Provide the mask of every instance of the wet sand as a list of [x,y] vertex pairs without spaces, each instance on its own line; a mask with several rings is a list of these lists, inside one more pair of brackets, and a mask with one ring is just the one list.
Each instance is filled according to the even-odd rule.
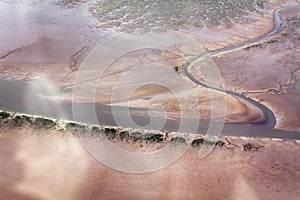
[[[254,140],[250,139],[227,138],[232,144],[227,146],[217,147],[204,159],[198,159],[198,153],[199,147],[190,147],[181,158],[166,168],[155,172],[143,174],[129,174],[111,169],[96,161],[85,149],[78,138],[71,135],[49,130],[39,131],[28,128],[17,129],[19,128],[7,129],[1,126],[0,133],[0,158],[2,162],[0,169],[0,198],[5,199],[129,199],[241,199],[284,199],[297,200],[300,194],[300,169],[299,142],[293,141],[273,141],[269,139]],[[144,149],[152,149],[156,145],[143,142],[133,142],[127,144],[136,149],[140,149],[142,144]],[[255,150],[245,151],[243,145],[248,143],[256,144],[259,148]],[[114,143],[124,143],[115,138]]]
[[[78,137],[53,130],[36,130],[29,128],[8,128],[0,125],[0,199],[238,199],[298,199],[300,195],[300,144],[298,140],[283,140],[250,138],[249,133],[258,136],[288,138],[297,138],[294,132],[285,132],[268,128],[264,129],[248,124],[238,124],[234,127],[229,125],[224,127],[224,134],[243,136],[248,138],[225,137],[231,142],[221,147],[217,146],[205,159],[198,159],[199,147],[189,147],[183,156],[170,166],[156,172],[143,174],[130,174],[114,170],[103,165],[93,158],[86,150]],[[49,9],[48,5],[44,4],[29,15],[28,24],[22,24],[18,19],[1,23],[0,28],[7,31],[0,45],[0,72],[9,78],[48,80],[42,83],[38,81],[34,84],[47,84],[48,88],[38,87],[31,87],[31,92],[39,92],[47,97],[74,83],[77,68],[94,44],[106,34],[101,31],[88,29],[86,22],[90,20],[82,8],[67,11],[61,8]],[[294,71],[299,56],[293,51],[299,49],[293,38],[289,41],[282,40],[277,48],[272,48],[273,43],[265,48],[254,48],[249,51],[244,50],[227,55],[220,56],[215,60],[225,80],[226,88],[239,92],[249,92],[249,96],[254,98],[266,105],[274,112],[279,123],[276,127],[291,130],[299,130],[299,113],[294,109],[298,107],[298,73]],[[251,16],[259,21],[248,26],[238,24],[221,34],[219,28],[209,27],[202,29],[199,37],[198,32],[181,31],[186,35],[200,42],[208,49],[215,49],[237,43],[262,34],[271,29],[273,9],[296,1],[284,0],[286,1],[272,1],[263,16],[259,15]],[[162,107],[176,113],[179,109],[176,100],[163,86],[152,86],[139,88],[134,94],[130,105],[138,107]],[[236,122],[256,121],[262,119],[260,110],[231,96],[227,96],[227,121]],[[162,146],[159,144],[141,142],[127,142],[114,139],[116,145],[136,151],[152,151]],[[202,110],[202,117],[210,118],[210,99],[206,90],[192,85],[197,94]],[[99,88],[99,95],[96,100],[100,102],[107,102],[111,91],[106,91],[120,74],[111,71],[104,86]],[[46,113],[63,111],[60,106],[49,106],[28,101],[28,105],[42,107]],[[246,55],[245,62],[251,63],[245,71],[244,76],[240,76],[240,70],[235,66],[245,66],[242,60]],[[185,100],[184,109],[188,111],[194,109],[195,105]],[[172,68],[161,70],[166,75],[172,70],[172,79],[179,76]],[[181,59],[169,59],[171,66],[183,64]],[[24,103],[21,98],[12,100],[6,95],[5,100],[12,103],[20,101]],[[287,28],[282,34],[286,37],[295,34]],[[60,21],[61,9],[67,17],[66,21]],[[248,150],[245,145],[254,143],[256,148]],[[70,99],[69,92],[67,88],[63,98]],[[171,88],[180,92],[181,88],[174,84]],[[132,87],[128,83],[128,87],[124,87],[123,94]],[[273,62],[266,61],[265,57],[277,59]],[[215,98],[225,99],[223,95],[215,94]],[[264,77],[272,71],[272,77]],[[294,16],[298,11],[289,13]],[[47,8],[52,13],[44,12]],[[70,16],[77,16],[70,21]],[[6,10],[10,13],[14,8]],[[282,57],[292,61],[287,62]],[[15,90],[8,93],[13,93],[20,90]],[[18,35],[11,34],[19,31]],[[282,84],[277,84],[278,79]],[[40,16],[37,20],[34,16]],[[294,19],[290,19],[292,25]],[[92,70],[87,74],[93,74]],[[9,23],[14,24],[13,28]],[[5,12],[1,12],[5,17]]]
[[[299,20],[299,6],[287,12],[283,12],[283,17],[284,23],[281,31],[270,39],[262,42],[257,46],[253,46],[248,49],[243,49],[218,56],[214,58],[229,90],[234,90],[258,101],[270,108],[277,118],[277,123],[276,128],[288,130],[299,130],[299,102],[298,98],[299,94],[299,58],[299,33],[300,29]],[[234,66],[240,66],[245,76],[236,77],[233,72],[237,68]],[[266,74],[262,77],[259,75]],[[272,39],[274,42],[270,42]]]
[[[226,102],[227,109],[225,115],[223,106],[214,110],[217,115],[216,119],[221,121],[224,120],[228,122],[258,122],[264,119],[260,110],[252,105],[237,98],[230,96],[220,95],[216,93],[209,92],[205,89],[192,85],[193,90],[185,92],[178,83],[182,80],[181,68],[182,60],[175,56],[169,55],[163,52],[146,52],[142,51],[137,53],[129,54],[123,58],[117,59],[115,61],[105,77],[103,85],[97,85],[92,82],[90,86],[94,87],[97,91],[95,98],[86,98],[84,89],[79,94],[79,101],[88,102],[94,101],[102,103],[110,103],[114,83],[125,74],[124,67],[128,71],[136,70],[138,75],[146,73],[140,69],[134,69],[136,64],[143,64],[153,60],[153,55],[164,60],[164,64],[171,68],[162,68],[158,70],[147,71],[154,76],[158,73],[164,75],[164,79],[174,81],[168,90],[163,87],[159,86],[152,87],[146,86],[139,88],[137,92],[132,89],[140,84],[139,80],[130,77],[130,82],[122,83],[122,88],[120,91],[120,95],[113,103],[117,105],[122,105],[123,100],[130,99],[129,105],[133,107],[164,109],[168,111],[170,117],[178,117],[178,111],[192,111],[197,110],[199,105],[199,111],[196,116],[200,114],[202,118],[207,119],[211,118],[211,100],[215,98],[222,102]],[[28,79],[32,78],[44,80],[53,90],[58,90],[62,89],[63,93],[57,95],[65,100],[71,100],[71,94],[69,90],[74,83],[76,76],[78,67],[91,48],[88,42],[87,46],[83,46],[82,41],[76,37],[70,37],[67,41],[64,36],[59,39],[58,38],[41,38],[31,44],[6,54],[0,62],[2,73],[9,77],[22,78]],[[181,103],[178,103],[178,99],[174,98],[174,94],[170,93],[170,90],[174,90],[185,97]],[[189,92],[198,94],[194,102],[189,101]],[[172,69],[174,66],[178,66],[179,73]],[[91,75],[95,72],[91,69],[86,75]],[[272,3],[271,10],[279,6]],[[284,118],[277,114],[277,120]],[[193,117],[195,114],[191,112],[188,117]],[[97,36],[89,41],[97,41]],[[225,83],[227,84],[230,78],[226,77]],[[58,27],[63,25],[63,23],[58,23]],[[38,54],[38,59],[32,59]],[[279,128],[285,128],[282,125],[278,125]],[[229,75],[236,77],[233,72]],[[260,82],[252,82],[252,84],[256,84]],[[136,97],[127,96],[132,94]],[[87,32],[86,36],[92,33]],[[38,91],[44,90],[41,87]],[[81,26],[79,30],[84,30]],[[236,61],[241,60],[237,57]],[[226,68],[227,72],[231,71]],[[286,4],[291,2],[283,2]],[[179,46],[179,50],[183,48]],[[240,87],[244,87],[241,83]],[[237,88],[229,88],[233,90]],[[91,78],[89,76],[85,79]],[[268,102],[265,103],[269,106]]]
[[[73,6],[61,8],[46,3],[39,9],[34,9],[32,14],[25,17],[26,23],[21,26],[21,20],[15,19],[11,16],[13,12],[3,12],[3,16],[11,20],[11,24],[6,23],[2,25],[4,30],[10,31],[12,24],[18,25],[24,29],[22,34],[12,40],[9,33],[4,35],[8,42],[1,43],[1,56],[0,67],[1,73],[9,77],[26,79],[35,78],[44,78],[53,83],[55,88],[69,88],[73,85],[77,75],[77,71],[84,58],[89,52],[95,44],[104,39],[107,31],[96,29],[93,25],[94,21],[90,18],[88,9],[84,6]],[[200,31],[178,31],[186,36],[194,39],[200,43],[205,48],[210,50],[238,43],[249,38],[254,38],[271,29],[273,10],[281,6],[275,1],[267,4],[265,12],[260,14],[256,13],[248,13],[254,19],[253,23],[245,24],[236,24],[231,27],[223,27],[222,36],[219,34],[221,26],[217,28],[213,26],[203,27]],[[197,102],[193,103],[185,100],[184,104],[180,105],[174,101],[172,94],[165,95],[166,90],[161,90],[161,87],[155,88],[144,87],[139,90],[138,100],[135,96],[130,104],[135,107],[158,108],[168,110],[174,117],[179,109],[185,111],[194,110],[197,106]],[[239,99],[228,97],[226,101],[228,112],[226,117],[222,108],[214,112],[221,113],[216,117],[219,119],[225,118],[226,121],[233,122],[256,122],[263,119],[260,111],[249,104],[247,105],[243,102],[239,102]],[[120,73],[115,73],[105,79],[104,84],[97,89],[98,93],[91,99],[82,99],[85,95],[84,90],[80,95],[80,101],[90,102],[95,100],[101,103],[110,103],[113,85],[124,73],[124,65],[118,65],[113,69]],[[207,120],[211,117],[210,94],[204,90],[196,88],[198,95],[198,102],[200,102],[200,115]],[[158,71],[148,72],[154,76],[158,73],[164,74],[166,79],[181,81],[176,79],[178,75],[173,71],[171,78],[170,71],[162,69]],[[170,66],[179,66],[179,72],[183,61],[176,58],[168,58],[167,64]],[[122,95],[128,93],[134,93],[132,84],[140,85],[139,81],[123,86]],[[142,56],[138,55],[135,58],[129,55],[131,67],[134,67],[135,60],[139,60]],[[181,92],[180,85],[173,84],[169,89]],[[46,16],[40,11],[50,7],[54,9]],[[70,100],[72,97],[68,91],[62,94],[62,98]],[[16,6],[18,9],[25,8],[30,8],[29,4],[24,3]],[[70,21],[61,21],[56,17],[64,14]],[[212,94],[221,101],[225,101],[225,96],[220,96],[217,94]],[[92,78],[88,76],[95,73],[91,69],[87,74],[87,79]],[[8,6],[7,11],[13,11],[15,5]],[[293,1],[285,1],[280,3],[285,6]],[[146,55],[145,61],[152,55]],[[121,96],[116,102],[122,102]],[[159,55],[163,59],[167,58],[163,55]],[[35,19],[36,14],[41,19]],[[91,83],[93,87],[99,87],[92,83]],[[133,68],[125,68],[130,71]],[[152,97],[154,100],[147,100]],[[32,30],[27,29],[32,26]],[[214,47],[209,45],[214,43]],[[237,103],[233,107],[233,102]],[[31,33],[35,30],[36,34]],[[199,35],[194,36],[195,32]],[[168,104],[172,101],[172,105]]]
[[[63,91],[56,94],[58,98],[71,101],[75,99],[82,102],[97,102],[97,103],[144,108],[164,109],[174,117],[180,117],[180,111],[190,112],[189,117],[198,118],[199,114],[204,119],[210,119],[214,113],[214,118],[221,121],[225,118],[225,121],[234,122],[257,122],[263,119],[263,113],[257,108],[246,101],[242,101],[230,95],[222,95],[204,88],[196,87],[191,81],[184,79],[184,75],[172,69],[174,65],[182,66],[184,62],[176,57],[165,54],[158,54],[153,50],[147,50],[131,53],[115,60],[105,73],[98,77],[97,74],[101,74],[98,68],[92,68],[87,70],[81,69],[86,74],[81,84],[76,83],[77,70],[78,66],[88,52],[88,48],[82,52],[74,47],[72,43],[66,41],[54,39],[42,39],[9,55],[0,61],[0,64],[8,77],[12,76],[20,79],[24,78],[27,79],[34,78],[33,85],[37,82],[48,84],[48,86]],[[221,102],[219,107],[215,107],[212,114],[211,103],[212,99]],[[73,89],[74,84],[76,84],[77,94],[70,93]],[[89,92],[93,89],[97,91],[92,96]],[[157,63],[158,60],[166,60],[162,63]],[[78,56],[75,58],[76,66],[74,64],[74,55]],[[38,59],[33,59],[36,55]],[[40,87],[39,91],[44,90]]]

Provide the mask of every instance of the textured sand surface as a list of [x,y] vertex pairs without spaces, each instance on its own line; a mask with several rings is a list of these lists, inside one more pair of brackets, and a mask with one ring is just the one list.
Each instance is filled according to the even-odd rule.
[[[250,199],[282,199],[297,200],[300,194],[300,169],[299,142],[293,141],[274,141],[267,139],[256,140],[248,139],[227,138],[232,144],[227,146],[217,147],[204,159],[198,159],[198,153],[199,147],[190,147],[180,159],[163,169],[155,172],[142,174],[130,174],[114,170],[103,165],[93,158],[85,149],[79,139],[69,134],[62,135],[62,132],[49,131],[37,131],[29,128],[21,129],[11,129],[1,128],[0,151],[1,164],[0,169],[0,198],[5,199],[140,199]],[[143,142],[131,142],[126,145],[138,150],[142,144],[144,149],[151,148],[157,145]],[[258,146],[258,150],[245,151],[242,145],[252,143]],[[115,138],[114,143],[124,143]]]
[[[278,120],[277,128],[292,130],[300,130],[299,124],[300,116],[299,112],[300,108],[299,96],[300,92],[299,84],[300,56],[300,8],[298,7],[284,13],[284,25],[281,31],[276,35],[268,40],[262,42],[259,46],[224,54],[214,59],[224,79],[226,87],[230,90],[235,90],[257,100],[266,105],[273,111]],[[243,71],[243,76],[236,76],[234,72],[238,69]],[[274,43],[268,44],[270,40],[276,41]]]

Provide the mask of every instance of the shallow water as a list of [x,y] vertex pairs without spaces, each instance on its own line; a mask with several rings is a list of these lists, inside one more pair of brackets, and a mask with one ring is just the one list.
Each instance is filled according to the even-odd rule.
[[[144,1],[138,0],[95,0],[91,1],[83,0],[50,0],[46,1],[36,0],[25,1],[21,0],[9,1],[3,0],[0,2],[1,18],[6,19],[4,24],[10,24],[15,23],[20,28],[28,28],[38,24],[47,29],[39,30],[45,32],[51,32],[50,25],[59,24],[68,21],[68,31],[76,27],[81,28],[84,24],[88,24],[92,27],[104,30],[114,30],[128,32],[136,31],[141,32],[169,30],[188,29],[202,28],[208,26],[219,26],[230,27],[235,23],[244,24],[255,21],[246,14],[250,12],[260,13],[267,0],[184,0],[170,0],[166,1],[154,0],[148,0]],[[31,30],[38,35],[38,30]],[[93,18],[86,18],[91,16]]]
[[[45,94],[52,94],[56,92],[55,89],[50,90],[48,85],[43,85],[38,82],[26,82],[19,80],[8,80],[1,76],[0,77],[0,109],[50,117],[56,119],[78,120],[83,123],[119,126],[120,124],[116,122],[115,115],[118,115],[119,120],[122,118],[127,119],[130,117],[135,123],[134,127],[130,124],[123,122],[122,127],[137,128],[141,128],[149,123],[149,117],[151,117],[151,120],[164,122],[161,127],[157,127],[157,123],[147,128],[150,130],[171,131],[186,133],[206,133],[212,122],[214,126],[222,126],[222,123],[214,122],[203,119],[202,120],[184,118],[186,119],[172,118],[174,119],[165,118],[164,113],[158,110],[153,112],[151,116],[149,116],[149,109],[137,108],[131,108],[129,114],[127,108],[115,106],[113,107],[97,103],[84,103],[63,101],[62,99],[57,98],[53,99],[49,98],[45,98]],[[269,138],[300,139],[300,136],[298,132],[287,131],[275,129],[261,125],[245,124],[226,124],[225,122],[221,135],[226,136],[266,137]],[[79,117],[73,112],[81,112]],[[91,113],[95,114],[95,119]],[[74,111],[74,106],[77,109]]]
[[130,32],[134,31],[145,32],[153,30],[161,31],[170,29],[172,30],[202,28],[206,26],[217,26],[221,25],[225,27],[229,27],[233,25],[233,23],[240,23],[242,24],[251,22],[254,20],[247,17],[245,12],[259,12],[258,9],[264,6],[264,0],[257,1],[251,0],[184,0],[170,0],[166,1],[152,0],[141,1],[141,0],[102,0],[96,1],[90,5],[89,10],[99,22],[98,27],[106,29],[115,29],[119,31]]
[[[149,0],[147,1],[115,1],[111,0],[103,1],[23,1],[0,1],[0,15],[1,19],[6,19],[0,25],[1,42],[0,43],[0,56],[5,55],[8,49],[12,50],[27,45],[36,41],[42,37],[58,38],[62,38],[74,41],[81,37],[86,43],[95,31],[98,38],[103,36],[102,31],[107,30],[131,32],[136,31],[146,32],[157,28],[162,29],[171,29],[175,30],[183,28],[187,29],[220,24],[226,25],[227,16],[230,22],[247,23],[245,12],[259,12],[259,8],[263,6],[263,1],[253,1],[249,0],[231,1],[220,0],[214,1],[178,1],[174,0],[169,2]],[[41,99],[36,91],[31,91],[25,88],[29,85],[19,81],[8,81],[2,78],[0,81],[0,92],[1,96],[0,101],[1,108],[16,111],[44,115],[57,118],[73,119],[72,112],[72,104],[68,102]],[[274,130],[267,127],[245,124],[226,124],[222,133],[226,135],[265,136],[287,138],[293,138],[298,136],[284,131]],[[103,119],[103,124],[114,125],[115,123],[110,108],[103,105],[98,105],[97,110],[98,117]],[[135,119],[143,124],[149,120],[147,116],[148,109],[135,109]],[[174,120],[167,120],[165,126],[165,130],[177,130],[179,121]],[[197,133],[203,133],[207,129],[209,121],[201,120]],[[118,112],[121,116],[125,111],[120,108]],[[190,132],[188,125],[183,131]],[[162,116],[159,113],[156,117],[161,120]],[[138,18],[142,23],[135,23]],[[96,122],[87,120],[85,122],[92,123]],[[203,24],[199,26],[193,22],[195,22]],[[85,109],[83,103],[82,111]],[[124,117],[128,116],[126,112]],[[187,121],[191,119],[183,119]]]
[[208,26],[218,26],[219,28],[230,27],[235,23],[245,24],[257,20],[249,17],[248,13],[261,13],[264,3],[268,0],[233,0],[229,1],[225,0],[188,0],[184,1],[178,0],[165,1],[151,0],[144,1],[136,0],[95,0],[91,1],[83,0],[49,0],[45,1],[39,0],[16,0],[12,1],[0,0],[0,18],[3,19],[0,24],[0,34],[1,38],[0,47],[0,57],[7,53],[7,46],[11,50],[33,43],[42,37],[61,38],[72,40],[96,41],[102,38],[108,32],[147,32],[151,31],[158,32],[163,32],[167,30],[189,30],[193,29],[197,30],[204,29]]

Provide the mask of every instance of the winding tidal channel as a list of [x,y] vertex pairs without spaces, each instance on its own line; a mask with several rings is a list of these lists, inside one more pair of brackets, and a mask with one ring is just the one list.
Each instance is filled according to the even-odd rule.
[[[299,4],[295,4],[282,7],[278,9],[274,12],[274,25],[272,30],[265,34],[253,39],[221,49],[206,52],[196,57],[191,61],[185,64],[183,69],[186,76],[193,82],[206,88],[231,95],[239,99],[246,101],[260,109],[264,115],[264,120],[259,123],[230,123],[212,122],[209,120],[201,119],[199,122],[192,119],[162,119],[160,115],[154,116],[152,120],[165,120],[164,126],[158,130],[169,131],[177,131],[182,121],[186,124],[180,131],[187,132],[191,132],[189,124],[199,123],[197,133],[206,133],[210,125],[223,126],[221,135],[226,136],[264,137],[269,138],[294,139],[300,140],[300,133],[295,131],[287,131],[275,129],[276,123],[276,118],[270,109],[254,100],[236,92],[224,90],[220,88],[206,84],[195,77],[191,71],[194,63],[200,62],[203,57],[208,56],[212,57],[217,55],[244,48],[251,45],[255,44],[272,36],[279,32],[282,25],[282,12],[295,7],[299,6]],[[85,103],[64,101],[59,99],[45,99],[38,95],[32,88],[30,81],[18,80],[9,80],[4,77],[0,77],[0,109],[49,117],[59,119],[74,120],[73,111],[74,104],[82,108],[82,110],[87,116],[89,111],[84,109],[87,106],[91,104]],[[98,103],[95,103],[95,113],[100,124],[116,126],[117,124],[114,119],[114,114],[110,106]],[[138,115],[130,113],[130,117],[136,122],[142,123],[148,120],[148,109],[132,108],[133,113],[139,113]],[[125,117],[129,117],[126,108],[120,107],[115,107],[114,110],[117,114]],[[80,122],[93,124],[98,122],[88,117]],[[158,129],[154,126],[149,129]]]

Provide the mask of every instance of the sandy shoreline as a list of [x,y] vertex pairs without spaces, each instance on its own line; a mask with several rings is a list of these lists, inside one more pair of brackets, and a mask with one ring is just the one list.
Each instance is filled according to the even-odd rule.
[[[231,143],[224,146],[217,146],[205,159],[198,159],[198,152],[201,146],[190,147],[181,158],[169,166],[156,172],[143,174],[130,174],[113,170],[96,161],[85,149],[78,138],[69,134],[65,135],[54,130],[35,130],[31,128],[9,128],[1,127],[0,150],[0,158],[3,162],[0,168],[0,197],[8,199],[87,199],[183,199],[273,199],[296,199],[300,194],[300,166],[299,153],[300,143],[295,141],[279,141],[267,139],[225,138]],[[149,151],[159,147],[159,143],[150,143],[142,141],[132,142],[127,142],[116,139],[112,139],[113,143],[133,148],[138,151],[142,148]],[[257,148],[250,149],[244,148],[247,143],[254,144]]]
[[[213,115],[217,121],[237,122],[258,122],[264,119],[263,113],[259,109],[247,102],[229,95],[221,94],[195,85],[184,77],[180,71],[180,75],[171,67],[176,65],[181,66],[184,62],[175,58],[158,57],[161,59],[168,59],[165,62],[166,66],[158,68],[153,67],[148,69],[147,73],[152,74],[153,78],[148,80],[145,85],[143,75],[145,71],[145,67],[136,67],[136,65],[142,65],[148,61],[142,57],[161,56],[153,52],[149,51],[130,54],[125,57],[115,61],[115,65],[113,64],[98,84],[99,77],[94,80],[78,84],[76,82],[76,76],[78,72],[72,72],[71,68],[67,65],[63,64],[58,60],[54,64],[52,59],[56,60],[55,56],[61,56],[59,52],[63,52],[66,54],[72,50],[65,51],[65,49],[57,50],[52,45],[53,40],[45,40],[51,44],[51,48],[46,48],[52,53],[54,57],[49,57],[44,64],[36,64],[38,67],[32,70],[33,64],[26,63],[28,51],[32,52],[38,51],[45,41],[41,40],[35,44],[23,50],[0,61],[3,67],[4,73],[8,73],[10,78],[12,73],[19,78],[31,79],[25,75],[18,75],[18,73],[32,73],[33,77],[32,85],[37,88],[34,84],[46,82],[48,87],[61,92],[57,94],[56,98],[60,98],[68,101],[95,102],[106,104],[113,102],[113,105],[129,107],[163,109],[169,114],[169,117],[180,117],[181,111],[189,113],[188,116],[192,118],[210,119]],[[83,80],[93,79],[88,75],[95,76],[95,69],[83,70],[87,75]],[[128,73],[135,74],[135,77],[124,79],[123,76]],[[215,106],[212,112],[212,101],[220,102],[219,106]],[[78,85],[76,88],[77,94],[70,93],[73,89],[74,84]],[[90,97],[91,88],[97,90],[94,95]],[[159,80],[155,79],[155,74],[160,74]],[[60,59],[68,57],[64,54]],[[40,92],[48,88],[40,88]],[[16,66],[22,70],[14,69]],[[69,61],[66,58],[64,62]],[[177,83],[183,82],[182,85]],[[38,87],[42,87],[41,83]]]
[[[262,138],[228,137],[221,137],[210,145],[216,145],[204,159],[198,158],[199,152],[205,143],[210,144],[210,140],[203,139],[203,135],[196,135],[189,146],[184,142],[188,135],[177,133],[154,132],[148,131],[141,134],[136,133],[143,130],[124,129],[117,127],[102,127],[100,132],[95,128],[90,130],[94,130],[98,137],[108,137],[112,143],[123,150],[138,153],[149,153],[165,147],[168,143],[173,145],[174,150],[188,147],[183,155],[177,160],[161,170],[149,173],[135,174],[114,170],[95,159],[95,154],[90,154],[78,135],[89,137],[90,131],[86,133],[82,125],[68,124],[69,122],[54,124],[47,120],[31,121],[30,116],[19,118],[9,118],[2,111],[1,115],[0,138],[0,159],[3,163],[0,168],[0,197],[8,199],[106,199],[224,199],[287,199],[296,200],[300,193],[300,141]],[[152,134],[151,137],[144,137],[148,134]],[[128,134],[124,134],[124,130],[128,130]]]
[[[121,95],[131,93],[136,95],[130,98],[129,106],[138,107],[153,108],[164,109],[169,112],[170,117],[178,117],[178,111],[193,111],[199,109],[196,117],[200,114],[202,118],[210,119],[211,115],[211,100],[215,98],[222,102],[226,101],[227,111],[222,107],[214,110],[217,115],[217,119],[224,119],[229,122],[256,122],[263,119],[261,111],[253,106],[231,96],[225,97],[192,85],[193,89],[189,91],[191,95],[195,91],[197,95],[195,102],[190,102],[188,98],[184,99],[182,103],[178,103],[178,101],[170,91],[176,91],[179,95],[183,92],[187,92],[178,84],[173,83],[184,81],[181,72],[181,66],[185,63],[182,58],[166,54],[163,52],[150,52],[140,51],[140,52],[128,54],[121,58],[115,59],[113,64],[104,79],[102,85],[98,85],[94,82],[90,82],[85,86],[97,88],[97,93],[92,98],[86,98],[87,95],[84,88],[80,92],[77,100],[89,102],[94,101],[104,103],[108,103],[111,101],[116,81],[120,79],[125,73],[134,71],[134,73],[142,75],[144,70],[135,69],[136,65],[140,65],[153,62],[154,57],[164,60],[162,63],[170,68],[148,71],[153,76],[159,73],[167,82],[172,80],[173,82],[170,87],[165,90],[164,88],[151,86],[141,88],[137,91],[132,91],[132,88],[141,84],[138,79],[129,83],[122,84]],[[15,39],[16,45],[2,43],[1,52],[5,55],[0,61],[0,72],[8,77],[15,77],[23,79],[45,79],[48,84],[52,83],[54,88],[62,91],[60,98],[72,100],[72,95],[67,91],[75,84],[77,73],[81,63],[99,40],[106,40],[105,33],[100,31],[95,34],[93,29],[80,25],[80,21],[85,22],[89,19],[85,9],[77,8],[71,12],[77,12],[82,18],[71,26],[67,32],[60,28],[66,26],[65,22],[58,22],[54,25],[55,29],[46,33],[42,33],[38,36],[24,34],[23,39]],[[256,13],[248,13],[255,20],[251,23],[247,24],[236,24],[230,27],[225,27],[221,38],[219,27],[210,26],[196,31],[178,31],[187,37],[193,39],[203,46],[204,49],[210,50],[232,45],[251,38],[254,38],[268,31],[272,28],[272,24],[273,10],[283,5],[289,4],[295,1],[283,1],[280,6],[275,0],[266,5],[266,11],[260,14]],[[95,73],[95,69],[87,70],[87,75],[86,79],[90,79]],[[56,13],[64,12],[56,8],[49,15],[55,19]],[[187,47],[178,47],[179,55],[191,52],[183,50]],[[34,22],[30,22],[33,27],[40,29],[43,25]],[[170,71],[174,66],[178,66],[179,74],[174,71]],[[78,31],[78,35],[70,34],[71,29]],[[45,16],[45,21],[49,20],[53,20],[51,17]],[[125,97],[115,100],[121,102]],[[53,26],[45,25],[45,29]],[[15,45],[19,46],[14,50]],[[193,54],[200,54],[194,51]],[[229,81],[224,80],[226,84]]]
[[[50,199],[132,199],[171,200],[175,199],[258,200],[298,200],[300,196],[300,140],[224,136],[207,138],[200,134],[196,135],[175,132],[143,130],[108,126],[81,124],[71,121],[61,120],[10,112],[0,111],[0,199]],[[3,39],[0,45],[0,74],[12,79],[30,80],[35,83],[30,88],[35,95],[43,94],[47,97],[72,101],[72,87],[75,83],[79,68],[86,57],[99,41],[106,40],[107,30],[97,29],[97,23],[89,18],[87,7],[65,8],[44,3],[41,7],[36,6],[24,21],[14,17],[15,8],[13,3],[0,16],[7,16],[7,20],[0,24],[0,28],[3,32]],[[119,96],[114,103],[121,106],[129,96],[129,106],[136,107],[166,109],[169,117],[177,117],[179,111],[184,110],[192,117],[197,106],[202,118],[209,119],[212,114],[211,99],[227,104],[226,116],[222,106],[213,109],[219,118],[231,122],[242,122],[238,128],[232,127],[236,135],[240,132],[258,134],[270,130],[264,135],[275,135],[282,130],[258,128],[248,123],[263,120],[263,114],[260,109],[242,100],[232,96],[210,91],[194,84],[182,73],[185,55],[198,55],[203,49],[191,50],[185,46],[176,45],[169,48],[174,48],[179,57],[166,51],[144,49],[126,54],[116,58],[104,76],[102,86],[87,80],[95,78],[95,69],[84,70],[86,84],[81,85],[98,90],[93,98],[88,97],[86,90],[83,86],[77,94],[77,100],[84,102],[97,102],[110,104],[116,82],[129,72],[135,72],[135,77],[130,77],[120,84]],[[213,60],[224,81],[226,89],[248,96],[265,105],[274,112],[277,122],[276,128],[294,131],[299,131],[300,111],[299,96],[300,71],[299,8],[283,13],[284,24],[281,31],[270,39],[249,47],[214,57]],[[112,144],[121,149],[133,153],[150,153],[164,148],[170,144],[176,152],[182,148],[186,150],[179,159],[162,169],[149,173],[127,173],[113,169],[97,160],[82,138],[86,136],[96,139],[107,137]],[[235,24],[231,27],[213,26],[190,31],[180,30],[178,32],[198,42],[205,49],[212,50],[232,45],[263,34],[272,29],[272,18],[274,10],[284,5],[297,3],[295,0],[271,0],[260,13],[248,13],[253,22],[248,24]],[[158,74],[170,85],[169,89],[155,83],[132,89],[144,82],[143,74],[148,74],[156,78]],[[209,144],[213,150],[203,159],[199,159],[199,150]],[[154,64],[159,60],[164,67],[152,67],[149,71],[135,66]],[[191,88],[186,91],[182,84],[186,80]],[[172,91],[183,98],[181,104]],[[58,95],[53,97],[52,91],[60,91]],[[20,6],[31,8],[25,2]],[[60,20],[62,13],[65,18],[70,20]],[[55,111],[51,106],[41,105]],[[112,158],[117,161],[123,159],[116,157]],[[193,93],[197,97],[191,101]],[[154,164],[153,160],[144,163]],[[108,37],[108,41],[112,42],[113,38]],[[0,1],[0,6],[7,3]],[[29,105],[36,104],[29,101]]]

